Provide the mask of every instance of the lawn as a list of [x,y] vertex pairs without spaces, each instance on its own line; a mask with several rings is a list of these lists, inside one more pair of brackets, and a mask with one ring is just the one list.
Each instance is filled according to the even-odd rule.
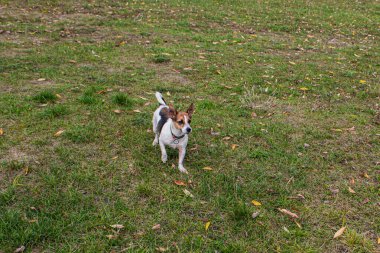
[[[380,6],[378,1],[302,1],[298,0],[248,1],[78,1],[0,0],[0,252],[110,252],[380,252],[380,232],[380,93]],[[157,106],[154,91],[161,91],[167,100],[183,111],[194,101],[195,109],[185,165],[190,175],[180,173],[177,168],[177,151],[170,150],[168,164],[161,163],[159,148],[151,146],[154,136],[151,129],[152,114]]]

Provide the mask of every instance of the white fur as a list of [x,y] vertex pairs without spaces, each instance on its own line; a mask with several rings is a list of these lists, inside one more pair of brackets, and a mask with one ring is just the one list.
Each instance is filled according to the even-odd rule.
[[[179,159],[178,166],[179,170],[183,173],[188,173],[183,164],[184,158],[186,153],[186,149],[188,141],[188,137],[186,129],[187,127],[191,129],[189,124],[187,123],[187,119],[185,120],[186,124],[185,123],[181,130],[177,129],[173,124],[173,120],[169,118],[162,128],[161,133],[158,134],[157,125],[161,118],[160,112],[164,107],[169,108],[164,101],[160,92],[156,92],[156,97],[161,105],[157,108],[153,115],[153,131],[155,134],[155,138],[153,142],[153,146],[159,144],[162,153],[161,158],[164,163],[168,162],[167,161],[167,155],[165,147],[166,146],[179,150]],[[185,136],[178,140],[174,143],[175,140],[172,135],[171,132],[176,136],[181,136],[185,134]]]

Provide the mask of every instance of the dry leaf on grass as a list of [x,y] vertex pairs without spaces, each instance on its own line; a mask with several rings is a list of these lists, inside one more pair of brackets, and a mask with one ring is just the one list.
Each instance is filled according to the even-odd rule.
[[232,150],[234,150],[240,145],[234,144],[232,144],[231,146]]
[[355,194],[353,193],[357,193],[350,187],[348,187],[348,190],[349,192]]
[[347,227],[343,227],[341,228],[335,233],[333,238],[335,239],[336,238],[342,235],[344,232],[346,228]]
[[111,240],[111,239],[115,239],[118,237],[115,235],[106,235],[107,238]]
[[194,197],[192,193],[191,195],[191,192],[186,189],[184,189],[183,192],[184,192],[186,196],[188,196],[192,198]]
[[174,180],[174,183],[179,186],[186,186],[186,183],[182,181],[178,180]]
[[114,113],[119,114],[122,112],[121,110],[117,109],[113,111]]
[[40,78],[36,80],[39,82],[41,82],[47,80],[44,78]]
[[23,246],[21,246],[14,251],[14,253],[20,253],[24,251],[25,250],[25,246],[21,245]]
[[299,218],[297,214],[293,213],[286,209],[284,209],[278,208],[278,209],[280,212],[289,216],[292,218]]
[[252,199],[251,203],[256,206],[261,206],[261,203],[259,201],[253,200]]
[[167,251],[167,248],[162,247],[158,247],[155,249],[159,252],[163,252]]
[[141,111],[137,109],[136,109],[134,110],[133,111],[133,112],[140,113],[141,113]]
[[155,224],[152,228],[152,230],[157,230],[161,228],[161,225],[159,224]]
[[53,135],[57,137],[61,135],[65,130],[60,130],[58,131]]
[[[363,175],[365,178],[370,179],[370,176],[365,172]],[[1,128],[0,130],[0,136],[1,134]]]
[[124,226],[120,224],[113,224],[115,225],[110,225],[111,227],[116,229],[120,229],[124,228]]
[[203,168],[203,170],[212,171],[214,169],[208,166],[207,166]]
[[4,132],[3,128],[0,128],[0,136],[4,134]]
[[205,229],[207,232],[211,224],[211,222],[209,221],[205,223]]
[[254,219],[260,215],[260,211],[259,211],[252,213],[251,217]]

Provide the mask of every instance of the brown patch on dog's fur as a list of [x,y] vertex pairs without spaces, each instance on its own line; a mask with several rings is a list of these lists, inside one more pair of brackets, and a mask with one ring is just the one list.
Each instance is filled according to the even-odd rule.
[[[188,118],[189,120],[189,116],[188,113],[184,112],[178,112],[176,116],[176,119],[174,121],[174,126],[178,129],[182,129],[182,127],[183,127],[185,123],[186,125]],[[179,120],[180,122],[182,119],[183,124],[179,124]],[[186,115],[187,121],[185,118]]]
[[[179,112],[171,105],[169,105],[169,109],[164,113],[167,113],[167,117],[172,119],[174,123],[175,128],[180,129],[190,120],[194,111],[194,104],[192,103],[189,107],[187,111],[188,112]],[[179,123],[182,119],[183,123],[184,124],[179,124]],[[186,119],[185,117],[186,115]]]

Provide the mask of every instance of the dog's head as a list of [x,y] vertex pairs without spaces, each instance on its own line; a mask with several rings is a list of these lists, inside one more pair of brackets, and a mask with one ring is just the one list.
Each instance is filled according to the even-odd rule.
[[171,105],[169,107],[169,116],[173,121],[175,127],[180,130],[185,134],[189,134],[192,130],[191,125],[190,127],[192,115],[194,111],[194,104],[192,103],[189,107],[186,112],[178,111]]

